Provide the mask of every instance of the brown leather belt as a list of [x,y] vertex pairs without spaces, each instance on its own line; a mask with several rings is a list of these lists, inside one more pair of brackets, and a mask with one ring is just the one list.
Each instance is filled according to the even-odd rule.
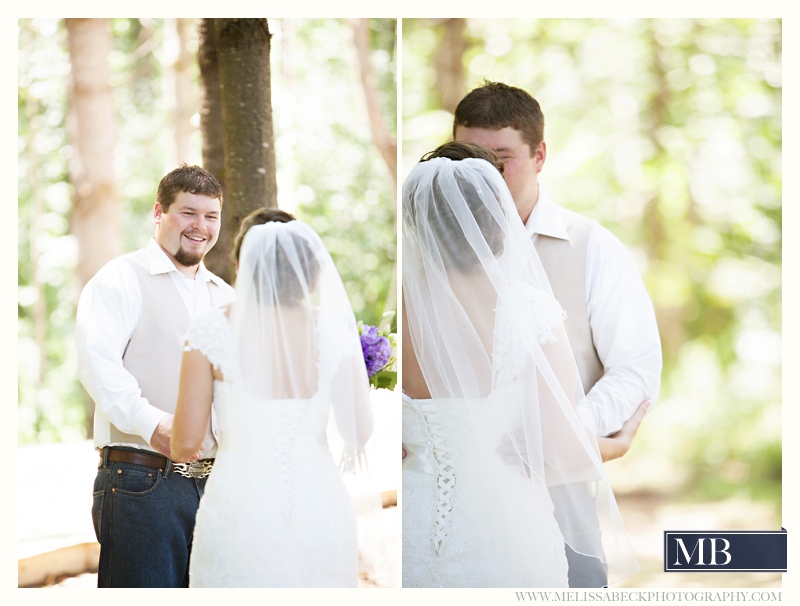
[[[162,471],[166,468],[168,459],[162,455],[143,451],[136,452],[118,449],[111,447],[104,447],[101,451],[101,460],[105,457],[107,461],[129,463],[156,468]],[[107,450],[107,458],[105,456]]]
[[105,456],[105,461],[128,463],[156,468],[161,472],[167,469],[184,477],[200,479],[205,478],[209,475],[213,466],[214,459],[205,459],[191,463],[176,463],[159,454],[145,451],[129,451],[107,446],[101,449],[101,459],[100,463],[101,467]]

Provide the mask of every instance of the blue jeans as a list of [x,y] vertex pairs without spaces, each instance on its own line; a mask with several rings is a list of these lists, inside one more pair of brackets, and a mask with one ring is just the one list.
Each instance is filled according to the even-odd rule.
[[92,514],[95,532],[101,547],[98,571],[98,587],[188,587],[188,567],[196,512],[205,487],[206,479],[187,478],[171,471],[169,462],[164,470],[135,464],[108,461],[99,467],[94,486]]
[[[562,499],[569,499],[584,520],[590,521],[592,527],[583,539],[593,545],[594,553],[599,554],[603,553],[600,529],[595,510],[595,498],[591,493],[590,485],[571,484],[566,486],[549,486],[550,495],[556,507],[556,520],[564,533],[570,526],[569,520],[561,518],[559,514],[564,511],[557,506]],[[570,588],[599,588],[608,586],[608,572],[607,565],[597,557],[588,556],[577,552],[569,545],[565,543],[565,549],[568,565],[568,583]]]

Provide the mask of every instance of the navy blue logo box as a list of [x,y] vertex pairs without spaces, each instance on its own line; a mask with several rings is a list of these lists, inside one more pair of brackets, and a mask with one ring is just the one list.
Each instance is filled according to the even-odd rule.
[[774,531],[664,531],[664,572],[787,572],[787,530],[783,529]]

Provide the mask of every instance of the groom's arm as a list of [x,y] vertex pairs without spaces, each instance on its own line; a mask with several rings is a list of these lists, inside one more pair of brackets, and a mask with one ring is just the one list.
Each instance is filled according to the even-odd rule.
[[609,230],[597,224],[592,231],[588,245],[586,275],[587,307],[594,346],[604,367],[604,374],[587,395],[587,403],[596,425],[596,436],[608,436],[619,431],[632,416],[641,402],[649,399],[654,405],[659,395],[662,364],[661,344],[653,306],[630,252]]
[[142,302],[140,289],[133,269],[125,260],[117,259],[104,266],[86,285],[78,302],[75,332],[78,356],[78,374],[81,382],[95,403],[98,413],[105,415],[116,428],[123,432],[138,435],[157,449],[154,433],[159,424],[171,415],[153,406],[143,397],[137,379],[123,367],[122,356],[141,315]]

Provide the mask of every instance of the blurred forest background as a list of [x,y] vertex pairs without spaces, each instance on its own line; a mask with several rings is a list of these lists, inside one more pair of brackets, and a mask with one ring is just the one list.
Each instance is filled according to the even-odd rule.
[[663,531],[682,529],[777,529],[781,527],[781,276],[782,214],[781,135],[782,29],[780,20],[657,19],[653,20],[518,19],[403,19],[403,180],[422,154],[452,138],[452,112],[464,94],[487,79],[523,88],[538,100],[544,112],[548,155],[540,180],[555,203],[600,221],[625,243],[634,256],[655,305],[665,358],[660,402],[646,418],[629,454],[606,465],[644,570],[625,581],[623,586],[780,586],[779,574],[663,574]]
[[[83,257],[93,244],[111,238],[115,256],[144,246],[153,232],[152,208],[161,176],[182,162],[203,165],[205,152],[201,124],[205,107],[198,60],[198,21],[191,19],[110,19],[70,20],[93,30],[82,51],[70,29],[81,25],[54,19],[19,20],[18,151],[18,276],[19,444],[82,440],[90,435],[92,405],[78,381],[73,333],[76,302],[82,285],[109,258]],[[352,20],[269,19],[269,63],[278,206],[314,226],[332,253],[358,319],[376,325],[384,312],[395,308],[396,82],[395,69],[396,21],[392,19]],[[77,66],[100,82],[95,92],[110,96],[107,114],[98,106],[89,106],[91,137],[76,127],[78,98],[93,86],[87,80],[75,81]],[[87,211],[80,180],[93,170],[109,183],[105,196],[116,199],[115,211]],[[103,143],[112,151],[87,164],[83,150]],[[255,200],[253,206],[265,205],[269,200]]]

